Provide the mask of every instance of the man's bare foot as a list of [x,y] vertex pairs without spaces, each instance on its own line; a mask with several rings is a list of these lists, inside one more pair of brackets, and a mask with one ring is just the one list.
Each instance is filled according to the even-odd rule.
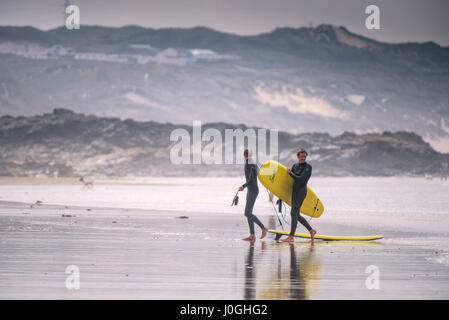
[[252,242],[256,240],[256,238],[254,234],[251,234],[249,237],[241,239],[245,241],[250,241]]
[[312,229],[310,230],[311,240],[312,244],[314,241],[314,237],[317,232],[315,231],[317,230]]
[[283,242],[287,242],[291,243],[294,242],[294,237],[292,236],[288,236],[287,238],[280,240]]
[[262,233],[260,238],[263,239],[266,235],[268,231],[268,229],[269,228],[265,227],[262,229]]

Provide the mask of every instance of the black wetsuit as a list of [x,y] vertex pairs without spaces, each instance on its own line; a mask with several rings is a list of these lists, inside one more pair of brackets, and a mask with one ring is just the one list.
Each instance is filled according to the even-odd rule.
[[297,224],[297,220],[310,231],[312,229],[310,225],[305,218],[300,215],[300,209],[305,198],[307,194],[307,183],[311,176],[312,172],[312,166],[305,162],[303,163],[296,163],[293,165],[289,174],[294,180],[291,203],[292,203],[291,210],[291,230],[290,235],[293,236],[296,230]]
[[248,163],[248,160],[246,160],[245,165],[244,172],[245,170],[246,183],[242,185],[243,188],[247,188],[247,193],[245,211],[245,216],[247,217],[250,230],[250,234],[255,234],[254,227],[255,222],[259,227],[264,228],[264,226],[260,220],[254,215],[252,213],[255,202],[259,192],[257,181],[257,176],[258,170],[255,164]]

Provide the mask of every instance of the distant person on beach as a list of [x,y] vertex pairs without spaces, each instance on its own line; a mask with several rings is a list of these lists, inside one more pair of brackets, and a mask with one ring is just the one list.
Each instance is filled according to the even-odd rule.
[[245,211],[245,215],[248,221],[250,232],[250,236],[241,240],[248,241],[255,241],[256,237],[255,238],[254,222],[262,229],[261,239],[265,237],[268,231],[268,229],[263,224],[253,213],[253,208],[259,192],[257,181],[258,168],[254,162],[250,160],[251,158],[251,152],[249,149],[245,149],[244,152],[245,163],[244,170],[246,179],[246,183],[239,187],[238,191],[242,191],[247,187],[247,193]]
[[448,175],[449,167],[448,162],[447,160],[443,160],[440,171],[441,173],[441,180],[445,180],[446,182]]
[[301,148],[297,153],[298,162],[293,165],[291,169],[288,169],[288,173],[294,180],[291,203],[292,204],[291,211],[291,230],[289,236],[281,241],[288,242],[294,242],[294,235],[296,230],[298,220],[310,233],[311,237],[311,242],[313,243],[316,232],[310,225],[305,218],[300,215],[300,209],[305,198],[307,194],[307,183],[310,178],[312,173],[312,166],[305,161],[308,155],[307,151]]

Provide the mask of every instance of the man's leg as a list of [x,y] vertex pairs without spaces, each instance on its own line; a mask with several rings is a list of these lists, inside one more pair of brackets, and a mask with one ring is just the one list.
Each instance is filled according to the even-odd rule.
[[301,216],[299,212],[298,213],[297,217],[299,222],[310,232],[312,229],[312,228],[306,219],[302,216]]
[[294,235],[296,230],[298,219],[298,217],[300,206],[298,206],[298,203],[294,202],[293,203],[294,198],[292,199],[291,216],[291,228],[289,236],[285,239],[281,240],[284,242],[294,242]]
[[252,212],[253,208],[257,195],[255,196],[252,194],[248,192],[247,195],[245,209],[245,216],[247,219],[250,231],[250,235],[249,237],[242,239],[251,241],[255,240],[254,220],[253,217]]
[[[302,217],[299,210],[298,211],[297,216],[298,220],[309,232],[311,236],[311,240],[312,244],[314,241],[314,237],[316,233],[316,230],[313,229],[308,222],[303,216]],[[307,193],[307,189],[305,189],[304,192],[300,193],[299,197],[300,197],[299,203],[300,201],[300,206],[299,208],[303,205],[302,204],[306,197]]]
[[245,216],[247,217],[249,225],[250,225],[250,232],[252,236],[255,233],[254,228],[254,223],[255,223],[262,229],[262,233],[261,238],[264,238],[268,230],[260,220],[252,213],[254,205],[258,195],[258,193],[254,193],[256,194],[247,194],[247,201],[245,209]]
[[299,203],[292,203],[291,214],[291,225],[290,236],[294,236],[294,235],[296,231],[298,219],[300,207],[298,204]]
[[298,220],[310,233],[312,238],[312,243],[314,239],[316,232],[310,225],[305,218],[300,215],[300,209],[305,198],[307,194],[307,188],[306,190],[301,191],[297,194],[293,194],[292,197],[291,220],[291,229],[289,237],[283,241],[290,242],[294,242],[294,235],[296,230]]
[[262,222],[253,214],[251,214],[251,216],[247,219],[250,219],[256,223],[262,230],[262,233],[260,238],[263,239],[266,235],[268,231],[268,227],[267,229]]

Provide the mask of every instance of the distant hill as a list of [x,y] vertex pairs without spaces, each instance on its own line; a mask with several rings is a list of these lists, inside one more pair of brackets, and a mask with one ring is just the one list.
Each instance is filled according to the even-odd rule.
[[[56,109],[51,113],[29,117],[4,116],[0,118],[0,176],[81,176],[88,175],[111,176],[181,176],[242,175],[242,164],[214,165],[201,164],[193,165],[175,165],[170,160],[170,151],[175,142],[170,141],[170,134],[176,129],[182,128],[192,133],[192,126],[153,122],[140,122],[80,114],[66,109]],[[337,136],[332,136],[326,133],[312,133],[292,134],[281,130],[278,135],[280,162],[290,167],[296,160],[296,152],[301,146],[309,151],[308,161],[313,165],[314,176],[380,176],[437,174],[443,159],[449,159],[449,154],[438,153],[417,134],[406,132],[390,132],[363,134],[359,135],[347,132]],[[224,129],[237,129],[248,130],[247,126],[222,123],[209,123],[202,126],[202,130],[215,128],[225,137]]]
[[66,108],[82,113],[136,120],[191,124],[193,119],[208,122],[222,122],[281,129],[291,133],[308,132],[326,132],[333,135],[339,135],[346,131],[361,133],[391,131],[411,131],[430,141],[449,137],[449,48],[440,46],[432,42],[392,44],[382,43],[353,33],[341,26],[322,25],[312,28],[279,28],[271,32],[253,36],[241,36],[225,33],[202,27],[187,29],[151,29],[134,26],[115,28],[96,26],[82,26],[80,30],[68,30],[64,28],[43,31],[29,27],[0,27],[0,115],[29,116],[50,112],[55,108]]

